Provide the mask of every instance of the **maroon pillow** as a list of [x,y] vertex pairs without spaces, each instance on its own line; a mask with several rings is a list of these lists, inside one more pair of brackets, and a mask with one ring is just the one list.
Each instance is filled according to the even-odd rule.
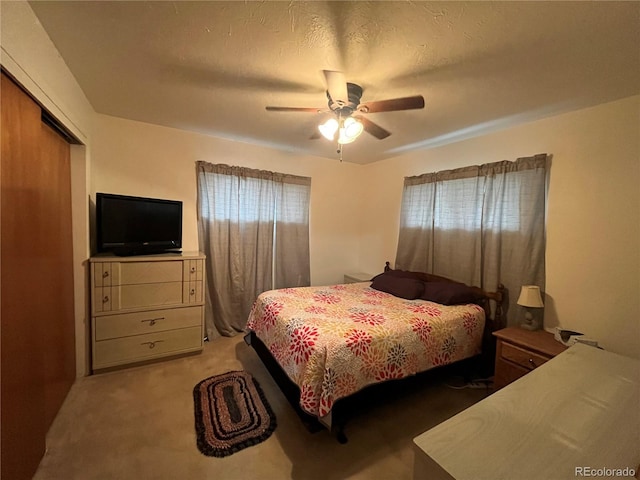
[[426,300],[444,305],[453,305],[473,303],[481,299],[482,295],[479,291],[461,283],[445,282],[425,282],[423,292],[420,298]]
[[397,277],[386,275],[378,275],[372,280],[371,288],[388,293],[401,298],[412,300],[420,298],[424,290],[424,282],[410,278]]
[[464,283],[456,282],[445,277],[440,276],[423,272],[408,271],[397,269],[390,269],[374,277],[372,281],[376,278],[382,276],[389,276],[399,278],[409,278],[419,280],[425,282],[448,282],[459,283],[464,286]]
[[390,269],[374,277],[372,281],[379,277],[384,276],[388,277],[413,279],[421,281],[428,281],[427,275],[421,272],[416,272],[401,270],[396,270]]

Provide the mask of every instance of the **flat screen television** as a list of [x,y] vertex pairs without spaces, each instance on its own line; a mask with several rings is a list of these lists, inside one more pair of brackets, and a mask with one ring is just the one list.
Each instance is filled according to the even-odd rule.
[[140,255],[179,251],[182,245],[182,201],[138,197],[101,193],[96,194],[96,221],[97,249],[98,253],[111,253],[122,256],[133,255]]

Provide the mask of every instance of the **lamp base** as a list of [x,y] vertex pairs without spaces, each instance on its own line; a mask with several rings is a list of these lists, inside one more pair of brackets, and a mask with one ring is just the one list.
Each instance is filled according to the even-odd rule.
[[521,324],[520,325],[521,328],[533,331],[536,330],[540,329],[540,325],[538,321],[534,319],[532,314],[528,310],[525,314],[525,322]]
[[540,328],[540,326],[536,323],[538,322],[532,322],[530,323],[524,323],[520,324],[520,327],[524,329],[532,331],[539,330]]

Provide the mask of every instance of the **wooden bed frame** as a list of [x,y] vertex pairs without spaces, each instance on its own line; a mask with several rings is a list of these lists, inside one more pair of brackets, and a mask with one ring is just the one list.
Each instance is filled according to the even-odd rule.
[[[395,389],[398,385],[429,374],[434,369],[441,370],[451,365],[468,364],[479,366],[481,371],[487,376],[492,375],[495,358],[495,339],[491,333],[503,327],[502,322],[502,306],[505,290],[503,285],[499,284],[495,292],[488,292],[478,287],[471,287],[483,296],[477,303],[485,310],[485,324],[482,343],[482,353],[475,357],[468,358],[452,364],[433,368],[410,377],[369,385],[362,390],[348,397],[337,400],[330,413],[326,417],[318,418],[304,411],[300,406],[300,389],[288,376],[271,354],[265,344],[251,331],[245,335],[244,339],[247,344],[253,348],[277,384],[308,430],[313,433],[325,429],[330,430],[336,437],[340,443],[346,443],[347,439],[344,433],[344,428],[352,411],[352,404],[361,401],[373,391]],[[412,272],[425,281],[431,281],[461,283],[447,278],[420,272]],[[491,315],[491,301],[495,302],[495,309],[493,317]],[[384,272],[391,270],[389,262],[386,262]]]

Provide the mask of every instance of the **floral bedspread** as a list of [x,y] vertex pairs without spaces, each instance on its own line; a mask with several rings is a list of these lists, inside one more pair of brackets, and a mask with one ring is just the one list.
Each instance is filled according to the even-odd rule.
[[482,335],[485,319],[485,311],[477,305],[446,306],[422,300],[406,300],[370,288],[368,282],[320,287],[289,288],[264,292],[257,299],[249,316],[247,328],[254,331],[288,375],[301,388],[300,404],[303,410],[318,417],[327,416],[335,402],[371,384],[409,376],[436,366],[448,364],[480,353]]

